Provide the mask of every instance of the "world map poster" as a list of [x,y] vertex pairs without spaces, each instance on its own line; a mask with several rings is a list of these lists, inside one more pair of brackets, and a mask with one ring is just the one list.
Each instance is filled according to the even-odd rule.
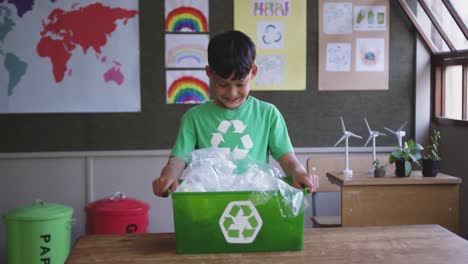
[[0,0],[0,113],[51,113],[94,112],[136,112],[141,110],[140,88],[138,1],[118,0],[93,1],[87,0],[75,1],[53,0]]

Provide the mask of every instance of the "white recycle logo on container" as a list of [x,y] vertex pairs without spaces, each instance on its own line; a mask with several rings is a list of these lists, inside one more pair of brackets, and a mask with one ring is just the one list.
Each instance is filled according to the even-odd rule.
[[219,224],[225,238],[228,243],[246,244],[251,243],[254,241],[262,226],[263,222],[255,207],[251,201],[234,201],[228,204],[219,220]]
[[[244,133],[246,127],[241,120],[222,120],[217,129],[218,132],[212,134],[210,142],[212,147],[218,147],[222,141],[224,143],[224,139],[223,135],[225,135],[232,124],[234,129],[232,133],[240,134]],[[232,151],[234,157],[241,159],[246,157],[250,150],[253,146],[253,143],[249,134],[243,135],[240,139],[242,143],[243,148],[239,148],[239,144],[235,146],[235,147]],[[220,148],[228,153],[230,152],[230,148]]]

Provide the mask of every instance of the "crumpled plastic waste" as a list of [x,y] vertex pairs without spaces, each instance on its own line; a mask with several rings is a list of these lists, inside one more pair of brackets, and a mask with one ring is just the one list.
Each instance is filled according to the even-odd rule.
[[188,164],[182,176],[183,181],[175,192],[219,192],[242,191],[253,191],[250,200],[255,204],[262,204],[273,198],[277,200],[283,217],[292,217],[296,216],[303,211],[307,206],[303,191],[295,188],[284,181],[284,175],[278,168],[254,159],[249,156],[239,160],[229,153],[220,148],[206,148],[193,151],[191,155],[183,158]]

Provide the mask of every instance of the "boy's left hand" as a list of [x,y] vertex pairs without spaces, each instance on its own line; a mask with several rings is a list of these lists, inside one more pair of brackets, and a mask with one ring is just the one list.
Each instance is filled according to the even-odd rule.
[[301,189],[305,187],[308,188],[309,193],[310,192],[316,192],[319,187],[319,183],[318,176],[316,175],[312,175],[305,172],[304,173],[300,173],[293,176],[293,183],[294,187]]
[[308,188],[308,192],[316,192],[319,185],[319,181],[317,175],[312,175],[306,172],[306,171],[302,165],[297,159],[294,152],[290,152],[286,154],[277,159],[286,175],[291,175],[293,179],[293,186],[299,189]]

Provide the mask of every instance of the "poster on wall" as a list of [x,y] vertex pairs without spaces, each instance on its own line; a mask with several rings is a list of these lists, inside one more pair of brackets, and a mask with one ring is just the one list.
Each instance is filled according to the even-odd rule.
[[388,90],[389,40],[389,0],[319,0],[319,66],[318,87],[319,91],[378,90]]
[[323,5],[323,29],[324,33],[329,35],[334,34],[351,34],[353,29],[352,2],[340,2],[336,3],[332,2],[325,2]]
[[38,1],[10,0],[0,2],[0,113],[59,113],[82,112],[133,112],[140,111],[140,90],[138,1],[108,0],[97,1],[85,0],[77,2],[49,0]]
[[166,61],[165,66],[168,68],[204,68],[208,64],[207,55],[207,50],[209,39],[208,34],[197,35],[185,34],[166,34],[165,45],[165,55]]
[[209,0],[165,0],[165,32],[208,32],[209,16]]
[[379,30],[383,31],[386,30],[386,19],[387,15],[385,6],[358,6],[360,5],[354,7],[354,30],[359,31],[359,30],[366,31]]
[[258,69],[257,75],[251,85],[252,90],[278,91],[283,90],[306,90],[306,0],[234,0],[234,29],[244,32],[253,40],[257,48],[257,57],[256,61]]
[[341,71],[348,72],[350,71],[351,55],[351,43],[327,43],[326,71]]
[[359,72],[369,71],[382,72],[384,71],[385,60],[384,51],[384,38],[356,38],[356,71]]
[[209,99],[210,95],[209,90],[209,80],[204,70],[166,70],[166,104],[200,104],[205,102]]

